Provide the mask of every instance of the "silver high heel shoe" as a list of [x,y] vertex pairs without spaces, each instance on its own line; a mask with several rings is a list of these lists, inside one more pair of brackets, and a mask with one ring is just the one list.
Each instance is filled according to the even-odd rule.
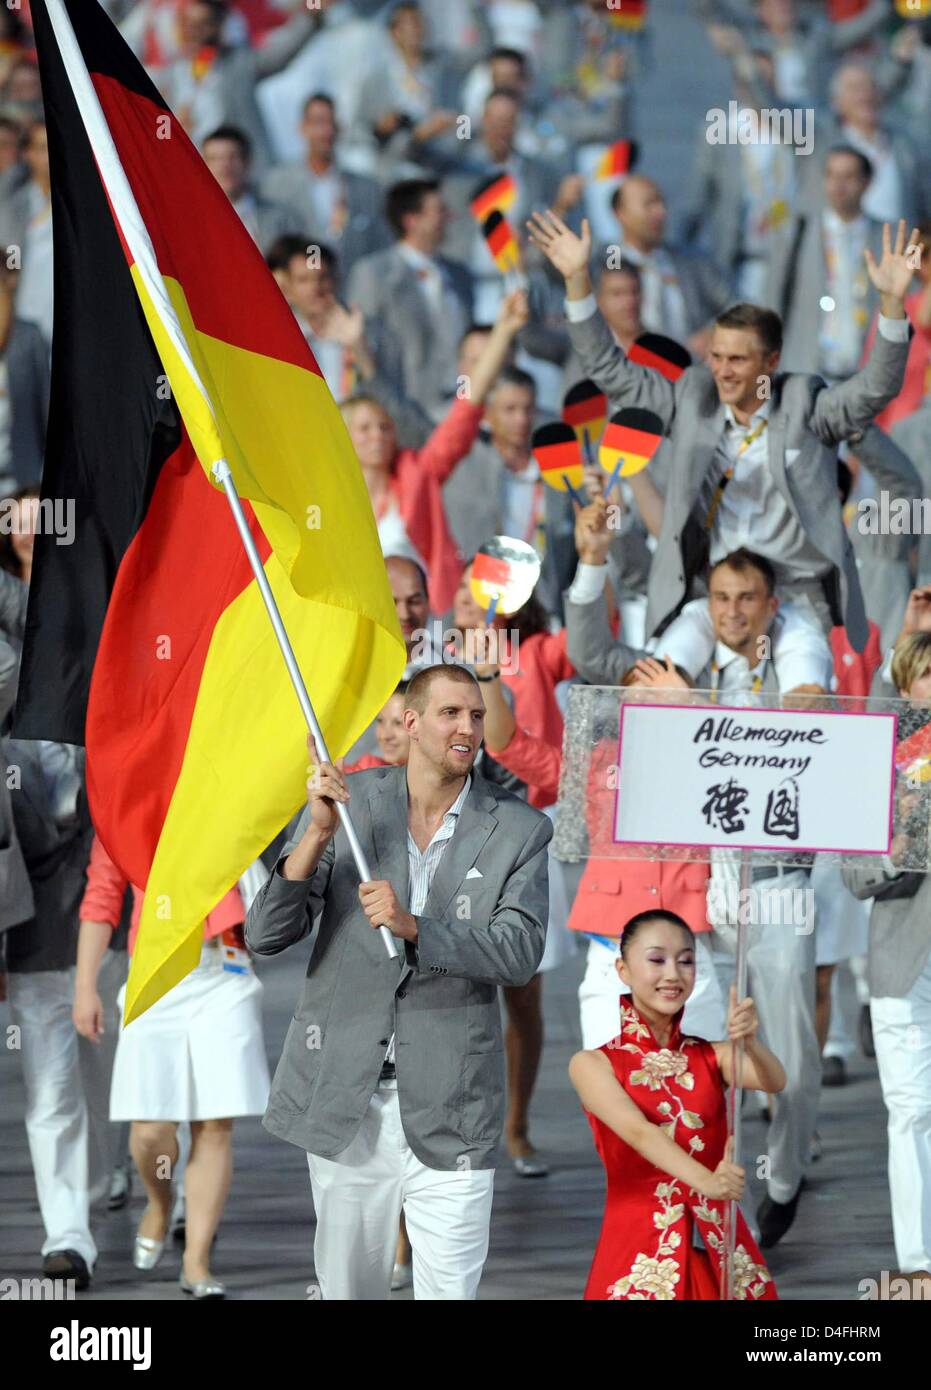
[[179,1282],[182,1291],[197,1300],[213,1300],[225,1298],[226,1292],[226,1286],[219,1280],[212,1278],[204,1280],[189,1281],[182,1271]]
[[137,1235],[135,1238],[133,1252],[133,1265],[140,1270],[149,1271],[155,1268],[162,1256],[164,1250],[165,1242]]

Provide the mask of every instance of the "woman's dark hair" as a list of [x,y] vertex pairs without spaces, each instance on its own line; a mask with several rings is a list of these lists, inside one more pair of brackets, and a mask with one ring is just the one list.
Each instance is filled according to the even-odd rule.
[[[12,542],[12,536],[9,531],[2,531],[0,535],[0,569],[4,570],[18,578],[22,578],[22,566],[14,550]],[[2,500],[7,503],[11,501],[20,502],[27,498],[40,498],[40,487],[34,484],[25,486],[19,488]]]
[[686,921],[677,914],[666,910],[655,909],[641,912],[632,917],[624,926],[621,941],[621,956],[626,959],[628,948],[642,927],[653,921],[660,921],[681,928],[688,936],[694,947],[694,933]]
[[508,629],[516,632],[519,641],[527,640],[536,634],[549,631],[548,613],[535,593],[532,593],[524,605],[508,618],[507,623]]

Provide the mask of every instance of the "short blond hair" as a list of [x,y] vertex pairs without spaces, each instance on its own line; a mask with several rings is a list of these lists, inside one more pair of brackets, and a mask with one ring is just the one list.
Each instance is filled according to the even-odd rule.
[[342,402],[339,408],[343,419],[347,426],[350,425],[352,415],[359,406],[366,406],[378,410],[394,424],[391,414],[382,403],[373,397],[360,392],[348,398]]
[[899,692],[908,692],[916,680],[926,674],[931,667],[931,632],[919,632],[902,637],[896,645],[892,659],[891,672],[894,685]]

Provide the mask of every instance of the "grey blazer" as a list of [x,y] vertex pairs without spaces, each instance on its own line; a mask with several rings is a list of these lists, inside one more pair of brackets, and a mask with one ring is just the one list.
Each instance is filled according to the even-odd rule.
[[[664,245],[661,249],[669,257],[683,298],[689,335],[707,326],[709,322],[736,300],[729,280],[709,256],[701,252],[677,246]],[[619,247],[623,260],[624,247],[622,242],[604,244],[598,248],[592,261],[593,277],[596,281],[607,261],[611,247]],[[667,333],[667,324],[647,324],[646,328],[663,333]]]
[[[821,371],[819,337],[822,312],[819,303],[825,289],[826,272],[822,232],[821,208],[811,213],[797,214],[790,223],[787,235],[776,240],[770,262],[767,301],[782,317],[784,330],[782,358],[790,370],[804,372]],[[869,218],[867,244],[877,260],[881,257],[882,225]],[[878,305],[878,296],[870,282],[863,307],[867,313],[861,340],[865,343],[868,326]]]
[[931,874],[900,872],[896,874],[888,873],[875,861],[860,860],[842,867],[842,877],[847,888],[860,900],[874,898],[869,921],[868,950],[868,980],[870,995],[877,998],[906,996],[924,968],[931,950]]
[[[850,379],[829,388],[817,375],[779,374],[772,379],[772,407],[767,435],[769,464],[774,481],[811,541],[833,566],[826,595],[836,623],[844,622],[853,647],[862,651],[869,632],[851,543],[844,527],[836,483],[836,443],[861,432],[901,389],[909,343],[891,343],[877,333],[868,363]],[[655,371],[628,362],[598,311],[582,322],[570,324],[570,337],[586,373],[608,394],[611,412],[633,405],[654,410],[662,420],[669,441],[664,450],[669,473],[662,527],[652,566],[648,591],[647,634],[653,635],[690,595],[692,583],[701,573],[707,560],[707,534],[693,512],[725,422],[712,374],[704,364],[693,364],[673,383]],[[786,449],[796,451],[789,466]]]
[[[399,942],[399,960],[392,960],[359,906],[358,875],[341,827],[309,880],[289,883],[276,868],[250,909],[244,931],[249,947],[259,955],[275,955],[310,933],[313,943],[303,992],[285,1041],[264,1123],[270,1132],[324,1158],[339,1155],[356,1135],[375,1090],[389,1040],[394,1033],[400,1110],[405,1136],[421,1162],[438,1170],[493,1167],[504,1114],[504,1067],[498,986],[523,985],[534,975],[543,954],[548,912],[547,845],[553,831],[547,817],[473,771],[471,788],[433,880],[415,944]],[[351,814],[374,877],[389,879],[404,907],[409,901],[406,768],[386,768],[353,774]],[[285,855],[301,837],[309,820],[306,807]]]
[[349,302],[360,306],[367,318],[377,319],[390,331],[399,349],[399,362],[404,393],[417,400],[438,420],[444,412],[449,394],[455,387],[459,344],[462,331],[471,325],[473,294],[471,272],[456,262],[440,257],[439,262],[447,282],[460,306],[460,324],[451,314],[442,326],[437,325],[418,285],[416,275],[395,246],[364,257],[355,263],[346,294]]
[[[890,429],[891,438],[908,456],[919,473],[921,481],[920,494],[931,499],[931,395],[925,395],[919,408],[896,422]],[[923,531],[918,540],[918,552],[916,584],[922,586],[931,583],[931,532]]]
[[[490,439],[480,437],[469,454],[457,467],[443,486],[443,503],[454,539],[463,557],[468,560],[491,536],[501,533],[502,476],[506,465]],[[575,571],[574,512],[570,495],[543,485],[543,499],[546,546],[537,593],[550,613],[561,615],[561,594],[571,581]]]
[[355,263],[363,257],[388,245],[390,241],[390,233],[383,216],[383,191],[374,179],[343,169],[339,170],[346,207],[346,220],[339,238],[332,237],[327,229],[318,225],[309,191],[312,177],[305,163],[299,162],[275,167],[262,179],[261,190],[263,196],[286,207],[291,215],[289,231],[306,234],[312,242],[325,244],[337,254],[343,283]]
[[[872,534],[862,523],[859,509],[849,528],[867,614],[880,628],[880,646],[885,653],[893,644],[900,630],[912,584],[911,557],[915,542],[915,536],[886,533]],[[904,450],[875,423],[865,431],[861,440],[851,444],[851,450],[868,470],[874,481],[873,495],[879,499],[884,491],[891,497],[911,501],[922,496],[923,488],[921,478]],[[878,674],[873,693],[880,693]],[[924,536],[919,543],[927,543]]]

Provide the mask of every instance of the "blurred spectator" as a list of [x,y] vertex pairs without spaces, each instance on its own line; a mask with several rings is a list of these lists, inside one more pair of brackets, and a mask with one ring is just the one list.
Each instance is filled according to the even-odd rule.
[[[773,111],[772,62],[768,57],[745,49],[739,31],[712,26],[708,33],[715,45],[732,60],[735,103],[728,103],[725,142],[709,123],[713,112],[706,112],[705,125],[696,143],[686,207],[682,223],[682,238],[688,242],[705,238],[708,252],[724,276],[733,283],[738,299],[759,303],[765,296],[768,261],[774,245],[785,233],[801,173],[796,148],[784,139],[785,128],[776,109],[775,121],[766,119]],[[810,143],[815,139],[811,113],[804,113]],[[747,139],[744,133],[749,126],[753,138]]]
[[301,117],[308,95],[319,91],[332,98],[340,128],[346,133],[344,143],[348,145],[346,164],[358,173],[378,173],[370,139],[357,148],[352,144],[359,104],[385,44],[383,27],[363,17],[348,0],[320,0],[310,12],[313,23],[313,34],[283,71],[259,82],[256,97],[278,160],[293,161],[302,159]]
[[[430,606],[437,615],[447,612],[460,577],[461,563],[450,528],[455,514],[444,502],[443,486],[462,465],[476,441],[484,407],[514,339],[527,320],[526,296],[518,291],[504,299],[495,326],[473,370],[467,395],[456,399],[421,449],[399,449],[394,422],[380,401],[362,392],[344,402],[343,413],[366,483],[385,553],[411,552],[422,559],[430,579]],[[480,485],[471,470],[466,492]],[[483,540],[493,533],[493,528],[483,532]]]
[[0,115],[0,206],[28,176],[28,171],[21,160],[21,133],[19,124],[9,116]]
[[[920,259],[913,283],[914,288],[905,301],[906,312],[914,330],[910,345],[903,387],[898,395],[877,418],[877,424],[894,432],[894,437],[900,438],[893,428],[903,422],[913,413],[927,407],[931,391],[931,220],[924,222],[919,228]],[[915,439],[911,438],[902,445],[912,457]],[[867,352],[871,349],[875,325],[871,329],[866,346]]]
[[787,234],[775,247],[770,266],[767,301],[783,317],[783,357],[790,370],[820,373],[832,379],[849,377],[859,368],[869,327],[877,307],[877,295],[869,279],[863,252],[868,247],[877,260],[881,257],[882,224],[865,215],[861,206],[873,172],[869,159],[855,147],[839,145],[827,152],[823,176],[823,206],[794,215]]
[[642,321],[645,330],[664,334],[683,344],[707,325],[733,298],[727,280],[706,256],[666,244],[667,210],[662,192],[655,181],[643,174],[633,174],[626,177],[613,195],[612,204],[620,232],[617,246],[604,247],[597,258],[599,266],[616,266],[619,256],[636,268],[640,275]]
[[501,534],[525,540],[541,552],[543,563],[538,592],[549,614],[560,615],[562,591],[569,585],[575,566],[572,499],[569,494],[544,485],[529,445],[535,424],[536,392],[531,376],[517,368],[504,369],[489,393],[485,418],[487,433],[477,440],[466,460],[443,487],[444,504],[457,545],[463,555],[473,555],[492,535]]
[[[627,353],[634,342],[645,330],[642,314],[643,295],[640,270],[630,261],[622,260],[616,268],[602,268],[596,275],[595,286],[596,302],[618,345]],[[566,390],[581,380],[584,374],[578,356],[573,351],[567,360],[564,372],[564,386]]]
[[391,178],[396,165],[403,162],[411,131],[418,138],[424,135],[424,122],[429,122],[427,129],[434,132],[455,124],[458,109],[459,75],[446,55],[427,50],[424,20],[418,0],[402,0],[391,9],[388,24],[389,43],[383,48],[373,72],[364,85],[356,115],[356,133],[359,143],[369,140],[377,157],[380,178]]
[[404,390],[437,420],[456,386],[458,344],[472,317],[472,276],[465,267],[437,253],[448,223],[448,212],[436,182],[413,180],[396,184],[387,195],[386,216],[397,240],[392,248],[358,260],[349,280],[348,297],[367,317],[379,319],[392,334],[400,347]]
[[894,222],[903,217],[910,227],[928,213],[931,203],[916,148],[907,133],[887,123],[882,114],[882,94],[871,68],[860,60],[844,63],[836,72],[831,84],[833,124],[818,131],[818,143],[823,150],[841,142],[859,149],[870,161],[874,173],[862,204],[864,213],[877,220]]
[[262,190],[266,197],[289,208],[292,213],[292,229],[305,226],[311,233],[309,240],[326,243],[339,251],[344,273],[348,275],[354,264],[361,256],[387,245],[389,237],[382,215],[382,194],[379,185],[368,177],[343,169],[337,156],[338,129],[333,99],[317,91],[304,104],[301,130],[306,145],[302,160],[274,168],[263,181]]
[[158,87],[196,144],[200,144],[215,127],[233,124],[244,130],[250,140],[257,168],[265,168],[271,155],[268,137],[256,103],[255,85],[257,80],[282,70],[313,32],[314,20],[305,8],[298,8],[290,20],[272,32],[263,46],[255,50],[246,44],[232,47],[224,36],[224,24],[230,8],[226,0],[190,0],[178,16],[182,34],[181,55],[158,73]]
[[796,0],[753,0],[748,4],[733,0],[696,0],[695,8],[713,30],[735,25],[743,44],[767,57],[771,65],[773,92],[780,102],[788,104],[821,104],[825,98],[834,58],[852,48],[862,46],[888,18],[887,0],[870,0],[859,12],[843,18],[830,17],[809,5],[800,6]]
[[220,126],[207,136],[202,145],[203,158],[253,239],[264,253],[275,239],[294,229],[296,220],[290,209],[263,196],[254,190],[250,180],[252,156],[251,145],[245,133],[235,126]]
[[[7,267],[21,271],[17,295],[17,316],[40,328],[47,346],[51,345],[53,315],[52,230],[48,145],[45,123],[34,119],[26,126],[22,139],[22,157],[28,172],[28,179],[13,190],[0,205],[0,245],[7,248]],[[18,250],[18,261],[11,260],[14,250]]]
[[17,316],[16,299],[16,273],[7,269],[5,254],[0,261],[0,487],[5,491],[38,482],[41,476],[49,395],[49,358],[48,347],[38,326]]
[[440,172],[448,175],[441,186],[451,214],[443,249],[449,256],[467,265],[476,281],[475,313],[480,321],[492,320],[505,286],[480,229],[469,208],[478,186],[495,175],[512,174],[516,184],[516,198],[506,217],[518,235],[531,210],[549,205],[567,214],[580,200],[583,182],[575,175],[560,179],[559,168],[519,152],[515,143],[521,115],[521,100],[516,93],[503,89],[492,92],[485,105],[480,135],[472,140],[467,154],[455,160],[437,145],[421,148],[422,162],[436,161]]

